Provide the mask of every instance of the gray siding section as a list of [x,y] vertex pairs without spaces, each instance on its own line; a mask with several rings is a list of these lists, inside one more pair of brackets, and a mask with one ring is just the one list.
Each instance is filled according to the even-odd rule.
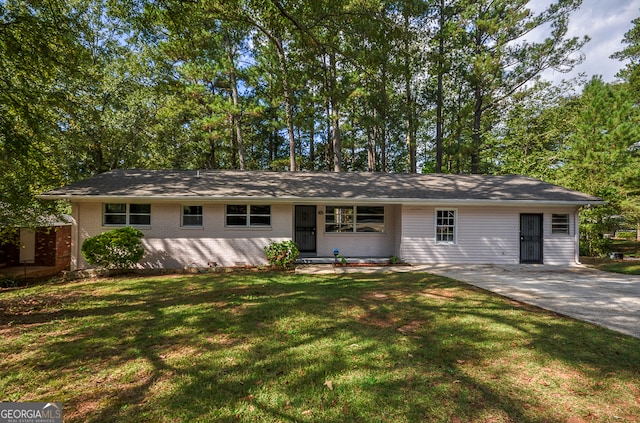
[[[499,264],[517,264],[520,260],[520,222],[519,217],[521,213],[543,213],[543,255],[545,264],[575,264],[576,247],[575,207],[551,207],[547,208],[523,207],[452,207],[443,206],[438,208],[453,209],[457,210],[456,243],[435,243],[435,207],[405,206],[402,209],[402,238],[400,246],[400,257],[411,263],[452,263]],[[551,217],[553,213],[569,214],[571,230],[569,235],[551,234]]]

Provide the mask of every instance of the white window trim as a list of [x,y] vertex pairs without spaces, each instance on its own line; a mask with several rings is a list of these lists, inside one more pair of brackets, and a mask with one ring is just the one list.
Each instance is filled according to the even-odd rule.
[[[271,204],[250,204],[230,203],[224,205],[224,209],[225,213],[224,218],[224,227],[231,229],[242,229],[263,230],[272,228],[272,220],[273,216]],[[270,211],[268,215],[270,223],[269,225],[251,225],[251,206],[270,206]],[[229,225],[227,222],[227,216],[247,216],[247,221],[246,225]],[[247,206],[247,214],[233,214],[229,215],[227,212],[227,206]],[[265,214],[253,214],[256,216],[268,216]]]
[[[434,241],[436,245],[457,245],[458,227],[458,208],[436,208],[434,211]],[[454,222],[453,226],[454,232],[453,237],[453,241],[444,241],[438,240],[438,211],[454,211]]]
[[[184,229],[202,229],[204,226],[204,206],[197,204],[182,204],[180,207],[180,227]],[[202,211],[200,215],[187,215],[190,216],[201,216],[202,223],[198,225],[184,225],[184,218],[185,216],[184,211],[184,207],[201,207]]]
[[[346,235],[362,235],[366,236],[386,234],[387,232],[387,207],[385,206],[374,205],[364,204],[356,204],[352,205],[325,205],[324,208],[324,233],[329,236]],[[328,207],[349,207],[353,208],[353,230],[344,232],[330,232],[326,230],[328,224],[327,223],[326,217],[328,214],[326,208]],[[372,231],[368,232],[362,231],[357,231],[358,207],[383,207],[383,214],[382,214],[384,221],[383,226],[384,226],[382,231]],[[364,213],[363,215],[369,215]]]
[[[122,227],[129,226],[143,228],[147,228],[151,227],[152,207],[150,203],[131,203],[114,202],[110,203],[102,203],[102,227]],[[148,213],[149,219],[149,224],[134,224],[130,223],[130,219],[131,215],[130,207],[132,204],[145,205],[149,205],[150,212]],[[107,223],[105,217],[107,214],[114,215],[122,215],[122,213],[106,213],[106,204],[125,204],[125,224],[119,224]],[[145,213],[134,213],[134,215],[148,215]]]
[[[552,236],[563,237],[571,236],[571,214],[569,213],[552,213],[551,216],[551,226],[550,230]],[[566,232],[554,232],[554,226],[553,217],[555,216],[566,216],[567,218],[566,228]]]

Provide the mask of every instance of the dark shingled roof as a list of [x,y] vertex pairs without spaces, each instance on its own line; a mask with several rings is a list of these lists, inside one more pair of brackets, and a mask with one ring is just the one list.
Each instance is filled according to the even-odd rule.
[[523,176],[463,175],[439,174],[338,173],[302,172],[239,171],[227,170],[197,171],[155,170],[113,170],[40,195],[44,199],[92,200],[99,201],[116,198],[134,198],[142,200],[219,200],[240,199],[258,201],[325,201],[356,200],[376,202],[399,203],[471,202],[482,203],[509,202],[524,203],[571,204],[582,205],[603,203],[599,198]]

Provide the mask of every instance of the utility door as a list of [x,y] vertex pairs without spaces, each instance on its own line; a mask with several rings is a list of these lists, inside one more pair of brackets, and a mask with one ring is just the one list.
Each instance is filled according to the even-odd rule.
[[316,206],[298,205],[295,208],[295,241],[301,253],[316,253]]
[[35,261],[36,234],[34,230],[25,228],[21,228],[20,231],[20,258],[19,256],[20,263],[34,263]]
[[539,214],[520,214],[520,263],[543,263],[543,215]]

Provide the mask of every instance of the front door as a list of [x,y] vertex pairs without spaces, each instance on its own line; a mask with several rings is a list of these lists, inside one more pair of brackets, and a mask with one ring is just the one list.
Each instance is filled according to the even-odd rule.
[[297,205],[295,208],[295,241],[301,253],[316,253],[316,206],[307,206]]
[[543,263],[543,215],[539,214],[520,214],[520,263]]

